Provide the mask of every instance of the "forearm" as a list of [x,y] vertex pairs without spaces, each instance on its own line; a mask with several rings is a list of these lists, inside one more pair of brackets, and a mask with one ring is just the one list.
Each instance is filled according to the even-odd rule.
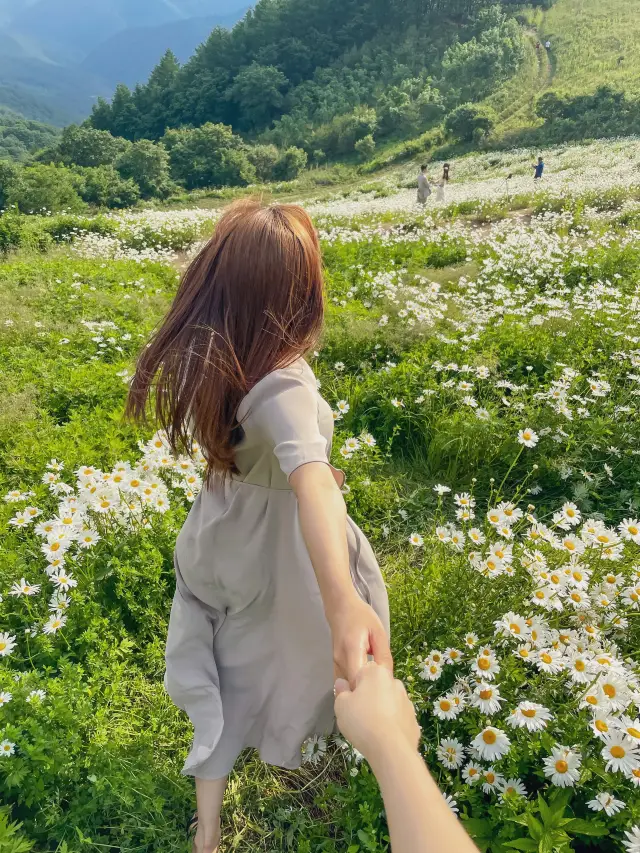
[[332,614],[336,612],[344,602],[349,600],[355,593],[350,574],[347,538],[347,512],[342,496],[333,481],[326,484],[313,482],[298,486],[297,492],[301,530],[318,582],[327,617],[331,621]]
[[449,808],[420,755],[408,743],[393,744],[389,743],[379,754],[371,758],[371,766],[380,786],[383,797],[390,831],[392,848],[395,853],[477,853],[477,849],[458,820]]

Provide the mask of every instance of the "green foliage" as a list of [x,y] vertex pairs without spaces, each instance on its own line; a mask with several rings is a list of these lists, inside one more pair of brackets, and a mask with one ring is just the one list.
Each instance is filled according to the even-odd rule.
[[281,154],[275,145],[268,145],[258,144],[248,148],[247,152],[247,156],[251,164],[254,166],[258,180],[265,182],[272,180],[274,176],[274,170]]
[[108,166],[89,167],[78,170],[79,180],[77,186],[78,192],[84,201],[93,205],[117,209],[134,206],[140,198],[140,187],[134,180],[123,178],[114,167]]
[[295,179],[305,167],[307,163],[307,155],[305,151],[292,145],[284,151],[275,165],[273,172],[274,177],[279,180],[290,181]]
[[246,185],[255,179],[255,171],[248,158],[241,138],[235,135],[230,127],[222,124],[208,123],[199,128],[168,131],[162,140],[169,153],[172,175],[189,189],[201,187],[232,185]]
[[0,108],[0,160],[5,159],[16,161],[26,161],[32,152],[55,143],[59,134],[58,129],[42,123],[26,119],[22,116]]
[[608,86],[600,86],[594,93],[575,96],[562,95],[553,91],[547,92],[539,98],[536,104],[536,113],[545,123],[538,133],[540,138],[550,142],[597,137],[635,134],[640,132],[640,98],[628,95],[621,91],[617,91]]
[[0,160],[0,210],[4,209],[8,204],[10,194],[19,177],[19,168],[13,163],[6,160]]
[[254,61],[239,72],[225,95],[235,106],[239,115],[238,127],[243,130],[261,129],[270,125],[271,121],[279,115],[284,103],[283,93],[289,82],[284,74],[277,68],[271,65],[266,66]]
[[71,125],[64,130],[55,152],[55,158],[68,166],[92,167],[112,165],[116,159],[130,147],[125,140],[113,136],[106,131],[97,130],[89,126],[83,126]]
[[169,157],[165,148],[146,140],[141,140],[130,145],[118,158],[114,164],[122,178],[134,180],[144,198],[165,197],[171,191],[171,181],[169,167]]
[[369,160],[374,155],[376,144],[372,134],[368,134],[368,135],[358,140],[354,146],[356,151],[363,160]]
[[77,210],[82,208],[83,202],[76,188],[75,176],[72,171],[62,166],[37,164],[20,169],[16,180],[10,182],[6,200],[7,205],[16,205],[20,211],[27,213],[58,212],[64,210]]
[[493,126],[494,120],[491,114],[479,107],[469,104],[464,104],[457,108],[446,117],[445,126],[448,133],[459,140],[470,141],[488,135]]

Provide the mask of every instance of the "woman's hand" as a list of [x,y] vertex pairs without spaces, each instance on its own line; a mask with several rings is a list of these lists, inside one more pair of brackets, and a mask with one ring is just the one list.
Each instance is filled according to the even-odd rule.
[[414,708],[402,683],[394,679],[387,670],[373,663],[368,663],[357,675],[354,690],[342,679],[336,680],[336,695],[335,708],[338,726],[342,734],[371,762],[378,758],[384,759],[383,752],[397,749],[399,744],[417,752],[420,733]]
[[345,679],[351,687],[355,687],[357,675],[367,663],[369,654],[376,662],[393,674],[393,661],[389,646],[388,636],[379,618],[371,606],[365,603],[355,592],[327,613],[333,639],[333,652],[336,678]]

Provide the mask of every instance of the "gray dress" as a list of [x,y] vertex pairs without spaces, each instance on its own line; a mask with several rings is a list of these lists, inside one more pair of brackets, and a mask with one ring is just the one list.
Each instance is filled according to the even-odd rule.
[[[171,614],[166,653],[166,687],[175,704],[187,712],[194,727],[194,743],[182,773],[205,779],[218,779],[228,774],[244,747],[255,747],[267,763],[292,769],[300,766],[302,741],[315,734],[330,734],[334,729],[332,644],[318,585],[300,527],[297,500],[287,479],[302,464],[328,461],[333,433],[333,417],[329,405],[319,396],[313,370],[301,359],[290,367],[270,373],[251,389],[237,411],[245,435],[235,451],[238,474],[200,492],[179,536],[175,556],[177,586]],[[359,595],[373,606],[388,630],[389,618],[386,589],[372,549],[357,525],[349,518],[347,526],[351,576]],[[337,483],[343,485],[343,474],[332,468]]]

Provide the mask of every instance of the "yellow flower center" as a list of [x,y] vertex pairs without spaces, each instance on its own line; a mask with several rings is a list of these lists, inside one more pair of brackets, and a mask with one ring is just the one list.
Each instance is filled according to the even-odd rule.
[[450,658],[454,660],[458,658],[459,657],[459,653],[457,651],[453,650],[449,653]]
[[616,745],[612,747],[610,751],[612,756],[617,759],[621,759],[625,757],[626,753],[625,749],[622,746]]
[[50,546],[50,550],[54,552],[60,549],[60,543],[58,542],[52,542]]
[[439,704],[441,710],[447,712],[452,709],[451,708],[451,703],[447,700],[441,700]]
[[523,648],[518,650],[519,655],[523,658],[528,658],[529,656],[529,652],[528,650]]
[[492,785],[495,781],[495,776],[496,775],[491,772],[486,772],[485,774],[485,778],[488,784]]
[[636,526],[629,526],[628,529],[629,534],[633,536],[638,535],[638,533],[640,529]]
[[584,661],[580,660],[576,660],[574,664],[574,669],[579,672],[584,672],[586,668]]
[[484,657],[479,657],[477,663],[479,669],[485,671],[490,670],[491,662],[488,658]]
[[485,730],[482,735],[483,740],[486,744],[491,745],[495,743],[497,739],[495,732],[491,730]]
[[571,598],[574,602],[578,603],[582,600],[582,596],[575,592],[571,594]]
[[555,762],[555,768],[558,773],[563,774],[567,772],[569,768],[566,761],[561,759]]
[[549,654],[545,653],[544,653],[540,655],[541,660],[545,663],[548,664],[552,663],[553,659]]
[[490,699],[491,698],[493,694],[493,690],[491,689],[487,689],[485,690],[481,690],[479,694],[480,698],[485,701]]
[[535,717],[536,715],[536,710],[534,709],[523,709],[522,712],[523,716],[524,716],[530,719]]
[[595,723],[595,727],[599,732],[604,733],[609,731],[609,727],[605,721],[601,720],[596,720]]
[[6,642],[2,641],[0,641],[0,652],[5,650],[6,649],[8,644]]
[[535,593],[535,597],[539,599],[540,600],[544,599],[545,595],[543,591],[541,590],[537,590]]
[[597,705],[598,701],[597,697],[593,695],[590,695],[586,697],[586,702],[589,704],[593,705]]
[[605,544],[609,543],[610,540],[607,534],[599,534],[597,537],[597,541],[601,543],[601,544]]
[[614,698],[616,695],[616,690],[614,686],[610,684],[607,684],[603,685],[603,690],[606,695],[610,698]]
[[521,630],[519,626],[515,623],[511,623],[509,627],[510,627],[511,632],[515,634],[520,634]]
[[640,739],[640,730],[637,730],[639,729],[632,727],[630,727],[626,729],[627,734],[629,734],[632,738],[636,739]]

